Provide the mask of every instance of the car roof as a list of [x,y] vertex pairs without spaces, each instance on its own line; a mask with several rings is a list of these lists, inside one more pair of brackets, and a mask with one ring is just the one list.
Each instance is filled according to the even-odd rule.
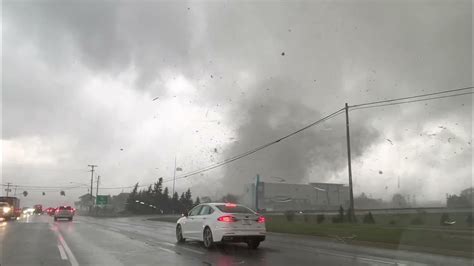
[[201,204],[206,204],[214,206],[219,205],[234,204],[237,206],[242,206],[247,207],[241,204],[231,203],[203,203]]

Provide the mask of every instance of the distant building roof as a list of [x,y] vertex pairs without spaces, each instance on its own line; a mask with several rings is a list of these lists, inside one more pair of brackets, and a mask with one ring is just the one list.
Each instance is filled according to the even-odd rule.
[[[81,199],[87,198],[88,200],[91,196],[90,194],[85,194],[79,197]],[[93,195],[92,196],[92,198],[95,198]]]

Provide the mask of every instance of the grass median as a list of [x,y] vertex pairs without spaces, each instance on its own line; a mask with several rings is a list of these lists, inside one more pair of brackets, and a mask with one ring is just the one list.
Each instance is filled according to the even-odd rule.
[[[324,221],[318,224],[316,221],[316,216],[295,215],[290,222],[284,215],[271,215],[267,216],[267,231],[272,232],[320,236],[336,239],[334,240],[354,244],[361,243],[392,248],[412,249],[422,251],[451,255],[472,257],[474,236],[472,228],[462,224],[461,222],[451,226],[440,226],[440,214],[433,214],[395,214],[373,215],[377,224],[368,224],[332,223],[330,217],[325,217]],[[457,218],[462,218],[466,215],[459,214]],[[358,221],[362,221],[362,217],[358,217]],[[412,221],[419,221],[413,225]],[[420,220],[422,224],[418,224]]]

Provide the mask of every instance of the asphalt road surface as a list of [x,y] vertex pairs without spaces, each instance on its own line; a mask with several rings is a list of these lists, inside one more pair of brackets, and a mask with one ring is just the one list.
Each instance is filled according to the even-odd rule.
[[115,218],[102,219],[76,216],[74,221],[53,221],[52,217],[43,215],[26,217],[18,221],[4,223],[0,223],[0,266],[16,265],[138,265],[273,265],[419,265],[473,265],[472,261],[467,259],[411,252],[350,245],[313,237],[309,237],[278,234],[269,234],[258,250],[250,250],[243,244],[228,244],[208,251],[199,242],[189,242],[177,245],[175,239],[175,229],[173,223],[150,221],[143,217]]

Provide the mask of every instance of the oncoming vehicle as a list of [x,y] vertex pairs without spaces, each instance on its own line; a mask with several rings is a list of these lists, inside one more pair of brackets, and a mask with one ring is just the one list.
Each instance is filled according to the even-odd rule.
[[258,248],[260,242],[264,241],[266,233],[265,222],[265,218],[252,210],[242,205],[227,203],[208,203],[202,204],[195,207],[186,215],[177,221],[176,230],[176,237],[179,244],[188,239],[203,241],[205,248],[211,248],[215,243],[232,242],[243,242],[247,243],[249,248],[254,249]]
[[58,207],[57,207],[55,212],[54,215],[54,221],[56,221],[59,219],[67,219],[72,222],[74,214],[75,213],[73,208],[70,206],[60,206]]
[[10,220],[14,218],[14,209],[9,203],[5,202],[0,202],[0,220]]
[[34,213],[34,208],[28,207],[24,207],[22,211],[23,214],[26,215],[33,215]]

